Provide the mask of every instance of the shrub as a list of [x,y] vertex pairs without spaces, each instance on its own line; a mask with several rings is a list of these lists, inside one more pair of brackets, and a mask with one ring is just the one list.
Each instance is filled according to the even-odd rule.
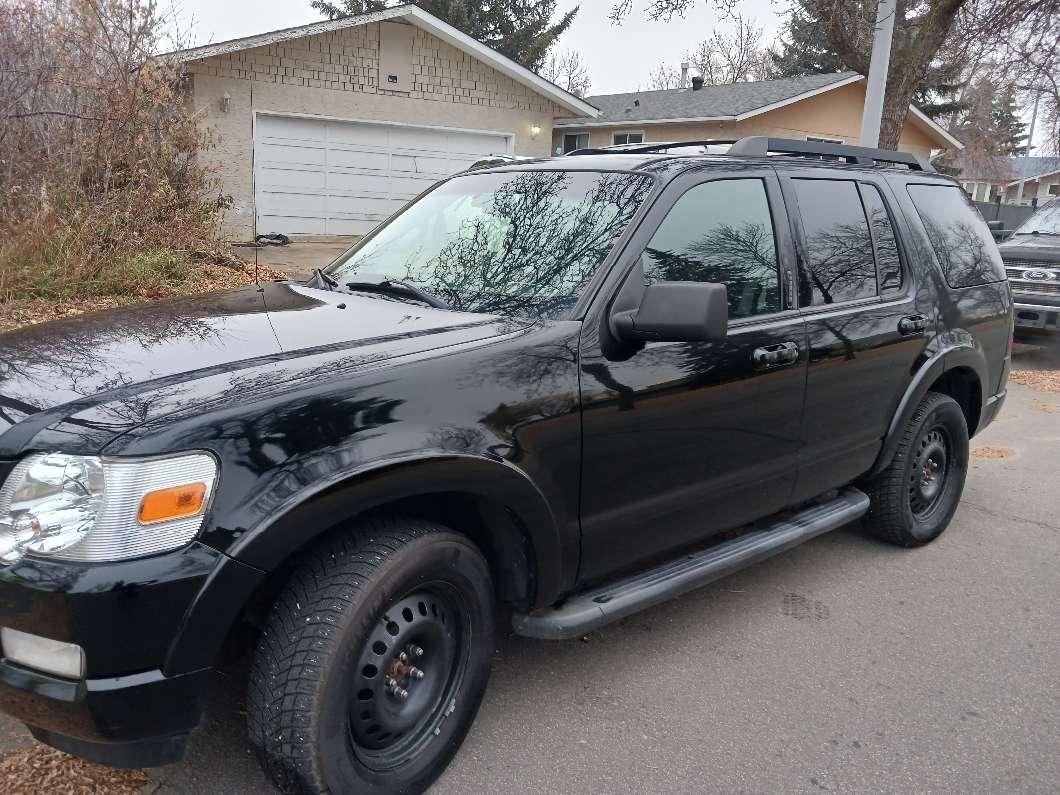
[[216,233],[221,201],[208,198],[215,187],[196,154],[213,143],[198,123],[177,64],[154,56],[163,43],[163,22],[152,0],[0,0],[0,301],[31,297],[60,299],[133,294],[148,297],[181,292],[203,260],[217,262],[229,258]]

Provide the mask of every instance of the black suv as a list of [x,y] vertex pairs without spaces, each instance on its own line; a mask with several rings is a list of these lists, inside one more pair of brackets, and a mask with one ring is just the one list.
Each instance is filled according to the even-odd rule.
[[958,185],[908,154],[750,137],[721,155],[683,156],[675,145],[642,146],[474,171],[438,183],[305,284],[287,281],[32,326],[0,338],[0,704],[46,744],[111,765],[146,766],[175,761],[200,718],[210,670],[248,637],[254,648],[247,689],[248,735],[278,787],[299,792],[405,792],[425,789],[453,757],[474,717],[488,680],[498,602],[518,634],[551,639],[575,637],[860,518],[870,531],[903,547],[927,543],[943,532],[957,507],[966,474],[969,437],[992,422],[1004,398],[1013,320],[1009,286],[991,234]]
[[999,247],[1004,265],[1012,286],[1015,305],[1015,325],[1018,330],[1060,331],[1060,198],[1047,201],[1005,241]]

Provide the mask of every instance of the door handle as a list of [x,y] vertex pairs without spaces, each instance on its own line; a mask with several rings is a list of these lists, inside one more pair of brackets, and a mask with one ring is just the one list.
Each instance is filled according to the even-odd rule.
[[765,369],[789,365],[799,361],[800,352],[797,343],[790,340],[782,343],[756,348],[752,354],[752,361],[757,369]]
[[908,336],[923,333],[927,328],[927,318],[922,315],[905,316],[899,321],[898,328],[899,333]]

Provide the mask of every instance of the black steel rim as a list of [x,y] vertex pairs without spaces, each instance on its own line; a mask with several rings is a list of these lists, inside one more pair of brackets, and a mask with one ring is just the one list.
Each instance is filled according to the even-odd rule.
[[441,725],[455,708],[455,697],[466,670],[470,646],[470,620],[462,598],[449,584],[439,582],[424,585],[391,604],[376,621],[359,651],[349,710],[349,736],[355,753],[365,766],[378,770],[392,769],[409,761],[441,731]]
[[914,516],[922,520],[928,518],[943,502],[951,459],[950,453],[951,447],[948,435],[943,427],[935,426],[922,436],[914,453],[909,483],[909,503]]

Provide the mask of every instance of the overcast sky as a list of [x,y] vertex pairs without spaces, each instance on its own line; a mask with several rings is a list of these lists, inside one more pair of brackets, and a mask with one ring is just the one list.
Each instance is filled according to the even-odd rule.
[[[708,0],[699,0],[684,19],[676,18],[668,23],[646,21],[646,0],[634,0],[634,10],[621,26],[613,26],[606,18],[614,0],[583,0],[580,11],[572,26],[560,40],[559,50],[575,49],[581,52],[588,65],[592,80],[592,93],[616,93],[645,87],[649,73],[663,60],[676,65],[684,54],[718,27],[729,27]],[[196,44],[215,42],[303,24],[321,19],[306,0],[176,0],[174,15],[181,29],[187,32]],[[764,28],[763,41],[768,44],[774,40],[780,24],[779,15],[784,6],[767,0],[744,0],[740,4],[741,13]],[[577,4],[568,0],[559,0],[558,7],[565,10]]]

